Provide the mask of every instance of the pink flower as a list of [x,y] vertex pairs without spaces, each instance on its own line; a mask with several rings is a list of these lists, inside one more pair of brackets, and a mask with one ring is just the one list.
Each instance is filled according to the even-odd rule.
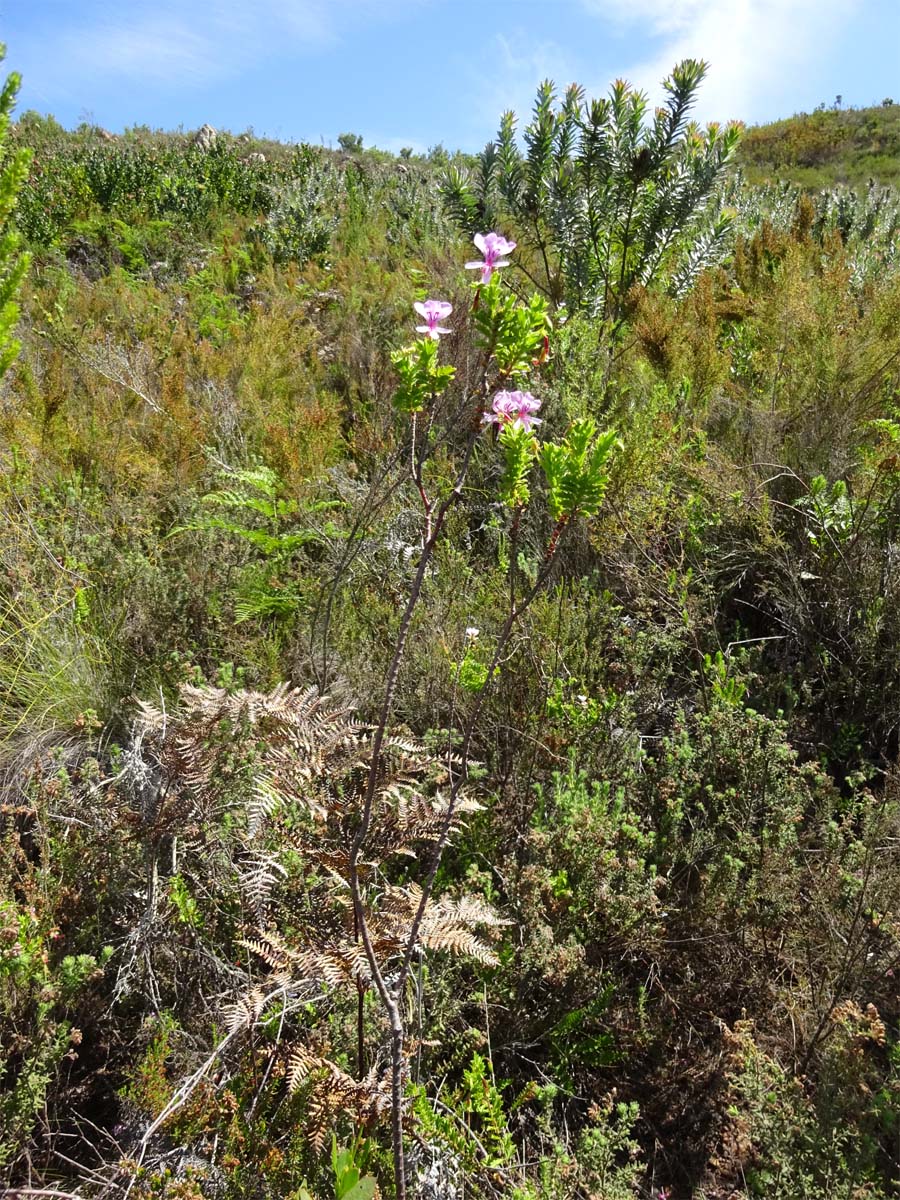
[[440,335],[450,333],[449,329],[441,327],[440,323],[452,314],[452,305],[448,302],[431,299],[414,303],[414,310],[425,320],[426,324],[415,327],[417,332],[427,334],[432,340],[438,340]]
[[496,424],[499,428],[512,422],[527,430],[543,422],[534,415],[540,410],[542,402],[527,392],[517,391],[500,391],[494,396],[491,411],[485,412],[482,417],[482,424]]
[[465,264],[465,269],[480,269],[482,273],[481,281],[484,285],[489,282],[494,270],[508,266],[509,262],[504,257],[512,252],[516,247],[516,242],[508,240],[496,232],[490,232],[486,234],[476,234],[473,240],[475,245],[483,255],[483,261],[472,261]]

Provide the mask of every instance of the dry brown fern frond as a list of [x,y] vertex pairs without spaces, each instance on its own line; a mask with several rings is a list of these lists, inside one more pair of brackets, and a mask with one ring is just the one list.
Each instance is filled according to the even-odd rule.
[[371,977],[368,963],[363,947],[347,940],[342,943],[297,952],[294,959],[296,973],[304,979],[337,987],[350,982],[371,983]]
[[349,848],[341,845],[323,844],[323,840],[302,830],[292,829],[284,829],[283,834],[285,842],[298,852],[306,862],[320,869],[328,875],[342,881],[346,878],[349,868]]
[[[446,764],[407,739],[387,739],[387,749],[380,755],[368,833],[361,849],[360,874],[366,876],[396,854],[415,857],[418,846],[437,843],[445,834],[456,834],[465,816],[482,807],[468,795],[458,795],[448,823],[448,801],[435,782],[435,776],[446,770]],[[311,781],[309,806],[316,818],[315,828],[304,829],[291,822],[283,828],[283,837],[309,862],[346,880],[349,872],[349,853],[360,816],[365,806],[371,775],[371,746],[366,733],[346,743],[329,759],[328,770],[321,778]]]
[[[418,931],[418,943],[422,948],[447,951],[462,957],[468,957],[485,965],[496,965],[498,958],[476,931],[480,929],[495,930],[510,923],[497,915],[485,901],[472,897],[465,897],[455,901],[450,899],[430,900],[426,904]],[[405,950],[422,897],[421,889],[417,885],[389,888],[382,898],[379,910],[372,916],[371,925],[378,944],[385,947],[395,943],[398,954]]]
[[294,947],[286,945],[284,939],[273,930],[258,930],[254,936],[243,940],[241,944],[262,960],[269,969],[290,980],[291,988],[312,984],[340,987],[351,982],[369,984],[371,980],[369,968],[363,947],[350,938]]
[[259,923],[263,923],[264,915],[271,902],[273,891],[277,884],[286,878],[287,872],[277,857],[270,854],[255,854],[241,864],[239,872],[240,887],[248,904],[252,909]]
[[[292,942],[272,928],[260,929],[242,943],[272,971],[291,980],[292,991],[311,985],[339,988],[352,985],[370,988],[372,981],[371,967],[361,942],[356,937],[352,909],[343,886],[339,893],[332,892],[329,920],[321,919],[317,929],[307,925],[301,942]],[[475,897],[464,896],[458,899],[428,900],[416,935],[419,948],[444,951],[487,965],[496,965],[497,959],[485,938],[507,924],[487,903]],[[404,956],[422,896],[420,887],[414,885],[389,887],[368,898],[365,909],[373,953],[384,971]]]
[[346,1115],[363,1128],[368,1129],[389,1115],[392,1106],[389,1075],[375,1067],[359,1082],[329,1059],[313,1054],[303,1045],[293,1048],[288,1061],[287,1076],[289,1090],[294,1091],[307,1084],[310,1089],[307,1111],[307,1133],[315,1149],[321,1153],[328,1132],[333,1129],[338,1115]]
[[[405,960],[415,927],[415,951],[440,950],[490,966],[498,961],[487,940],[504,923],[489,906],[473,898],[424,901],[417,885],[390,886],[390,859],[442,844],[480,804],[458,789],[457,763],[433,755],[409,737],[386,737],[375,763],[373,732],[354,721],[349,706],[336,705],[313,689],[301,690],[282,684],[268,692],[185,686],[174,713],[143,705],[135,734],[146,750],[160,793],[193,810],[194,827],[214,831],[209,840],[231,873],[230,884],[249,920],[243,945],[254,961],[245,978],[265,983],[247,991],[225,1010],[229,1033],[250,1029],[260,1021],[267,996],[281,995],[284,1012],[306,1011],[307,1003],[341,993],[357,1002],[376,982],[382,999],[391,974]],[[290,1088],[308,1088],[309,1136],[319,1146],[341,1113],[368,1127],[391,1110],[389,1071],[383,1067],[358,1081],[308,1045],[294,1048],[287,1059],[281,1043],[272,1057],[286,1072]],[[371,801],[362,847],[354,847],[367,801]],[[287,1037],[298,1036],[298,1025],[288,1016],[281,1019]]]
[[[363,728],[352,717],[349,705],[335,706],[314,688],[300,689],[283,683],[266,693],[249,690],[234,692],[209,686],[182,685],[179,708],[172,714],[148,703],[140,703],[135,736],[153,747],[168,780],[191,794],[199,808],[214,809],[234,781],[244,784],[248,834],[254,838],[267,817],[283,802],[297,801],[317,813],[324,792],[310,783],[328,774],[332,758],[354,746]],[[236,777],[233,760],[239,751],[244,751],[243,773]]]
[[253,937],[243,939],[239,944],[249,950],[263,961],[270,970],[279,974],[289,972],[294,960],[294,952],[284,944],[283,938],[272,930],[258,930]]
[[252,989],[233,1003],[227,1006],[224,1011],[227,1033],[233,1033],[243,1028],[248,1028],[258,1021],[269,1004],[279,993],[271,989],[267,991],[257,986]]
[[[379,819],[368,842],[385,857],[394,854],[414,854],[415,844],[438,842],[448,825],[448,803],[441,792],[428,797],[416,788],[406,785],[394,785],[379,793]],[[482,808],[475,800],[461,795],[458,799],[449,822],[448,834],[458,833],[463,817]]]

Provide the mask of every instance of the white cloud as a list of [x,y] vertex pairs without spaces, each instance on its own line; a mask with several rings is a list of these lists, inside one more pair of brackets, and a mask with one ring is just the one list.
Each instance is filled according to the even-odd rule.
[[[678,61],[689,56],[707,60],[710,69],[700,90],[694,115],[700,120],[757,119],[791,112],[803,81],[811,106],[832,96],[816,92],[826,86],[821,69],[853,14],[859,9],[862,0],[574,0],[588,18],[581,44],[562,47],[523,31],[497,35],[472,71],[473,121],[470,140],[482,141],[494,134],[499,113],[511,108],[524,124],[532,107],[537,86],[544,78],[554,79],[561,91],[573,79],[584,84],[589,95],[606,95],[612,76],[591,78],[582,68],[586,53],[604,34],[615,33],[616,54],[630,53],[631,59],[612,64],[611,71],[647,92],[655,104],[664,101],[661,83]],[[487,115],[492,123],[487,129],[483,123]]]
[[[711,65],[701,92],[696,114],[703,119],[747,118],[787,111],[797,91],[798,77],[817,79],[817,67],[838,39],[844,26],[859,8],[860,0],[581,0],[586,11],[625,27],[630,34],[647,34],[654,43],[652,51],[634,62],[624,74],[632,83],[648,91],[654,100],[661,98],[659,84],[677,62],[686,57],[705,58]],[[597,92],[607,90],[601,80]]]
[[62,31],[59,35],[56,46],[51,48],[52,59],[59,65],[53,73],[57,86],[72,77],[98,71],[111,75],[123,75],[141,82],[179,82],[198,85],[215,76],[219,68],[214,45],[208,36],[189,27],[175,15],[161,12],[136,21],[112,20],[100,22],[92,29]]

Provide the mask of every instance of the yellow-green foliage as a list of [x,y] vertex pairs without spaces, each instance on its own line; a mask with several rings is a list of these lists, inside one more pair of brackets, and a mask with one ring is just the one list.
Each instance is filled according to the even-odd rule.
[[865,108],[821,108],[810,114],[799,114],[790,118],[751,128],[745,132],[737,158],[754,182],[775,178],[789,179],[806,187],[820,187],[838,183],[862,184],[873,178],[883,182],[894,182],[900,174],[900,106],[887,98],[882,105]]

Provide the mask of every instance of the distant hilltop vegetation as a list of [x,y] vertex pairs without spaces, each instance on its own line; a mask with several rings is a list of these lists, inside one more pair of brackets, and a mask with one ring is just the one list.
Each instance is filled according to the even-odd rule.
[[[812,113],[802,113],[767,124],[746,127],[733,162],[740,167],[747,182],[757,184],[783,179],[812,190],[838,185],[863,186],[871,180],[882,184],[900,182],[900,89],[897,103],[888,96],[880,105],[864,108],[820,107]],[[13,127],[13,137],[34,149],[39,157],[62,148],[87,150],[99,142],[173,149],[194,147],[206,152],[218,145],[223,152],[229,147],[241,153],[244,163],[288,164],[296,146],[247,132],[237,135],[205,125],[193,132],[155,130],[141,125],[116,134],[86,122],[68,131],[53,118],[30,110]],[[398,156],[377,147],[365,145],[360,134],[342,133],[334,150],[323,151],[337,162],[351,160],[390,163]],[[476,156],[459,151],[451,152],[440,144],[421,155],[406,147],[399,154],[400,160],[446,168],[450,162],[474,166]]]
[[738,151],[738,159],[749,182],[787,179],[803,187],[816,188],[842,183],[853,185],[866,183],[871,179],[881,183],[896,182],[900,179],[900,104],[887,97],[881,105],[864,108],[821,108],[809,114],[801,113],[790,118],[746,129]]

